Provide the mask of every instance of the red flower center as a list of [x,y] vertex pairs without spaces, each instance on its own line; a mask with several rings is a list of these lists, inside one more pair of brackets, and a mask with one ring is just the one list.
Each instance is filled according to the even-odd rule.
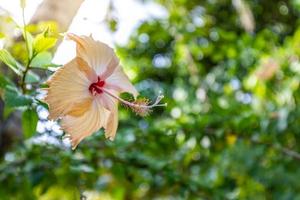
[[105,85],[105,81],[101,80],[99,76],[97,82],[92,83],[89,87],[89,92],[90,90],[91,94],[95,96],[95,95],[103,93],[103,90],[101,88]]

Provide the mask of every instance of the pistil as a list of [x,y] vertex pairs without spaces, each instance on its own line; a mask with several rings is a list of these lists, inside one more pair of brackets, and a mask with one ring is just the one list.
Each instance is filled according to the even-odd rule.
[[104,92],[110,96],[116,99],[122,103],[124,105],[130,107],[133,111],[142,116],[144,116],[148,114],[151,110],[151,108],[158,107],[162,107],[167,105],[166,103],[164,104],[159,104],[161,100],[162,100],[164,96],[160,94],[156,99],[154,103],[150,105],[149,104],[149,100],[145,98],[135,100],[134,102],[130,102],[126,100],[125,100],[109,91],[108,89],[104,88],[105,82],[98,77],[98,78],[97,82],[93,83],[89,86],[89,90],[93,96],[96,96],[97,94],[101,94]]
[[160,102],[164,97],[164,96],[160,94],[156,99],[154,103],[150,105],[149,104],[149,100],[147,99],[139,99],[134,102],[130,102],[121,98],[118,96],[112,93],[108,90],[104,88],[102,88],[102,91],[114,98],[116,99],[126,106],[130,107],[134,112],[142,116],[146,116],[150,111],[151,113],[151,108],[158,107],[163,107],[168,105],[166,103],[162,104],[159,104]]
[[164,97],[163,95],[159,95],[156,99],[156,100],[153,104],[149,105],[144,105],[136,104],[132,102],[127,101],[123,99],[116,95],[115,95],[107,90],[108,89],[102,88],[103,91],[114,98],[118,100],[124,104],[130,107],[148,108],[151,109],[149,108],[158,107],[162,107],[167,105],[166,103],[164,104],[159,104],[159,103]]

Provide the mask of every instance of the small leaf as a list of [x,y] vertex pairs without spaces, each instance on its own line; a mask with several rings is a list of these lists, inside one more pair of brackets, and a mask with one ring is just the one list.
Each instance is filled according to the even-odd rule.
[[120,94],[120,97],[125,100],[128,101],[133,101],[134,100],[134,96],[130,93],[124,92]]
[[34,40],[32,35],[30,34],[31,33],[25,30],[23,30],[23,36],[25,40],[26,44],[28,48],[28,52],[29,50],[28,55],[29,53],[28,57],[31,59],[33,55],[33,44]]
[[12,85],[14,84],[10,81],[12,80],[8,80],[10,79],[6,77],[2,74],[0,74],[0,88],[4,88],[8,85]]
[[[2,74],[0,74],[0,98],[2,98],[4,93],[4,91],[7,85],[15,86],[14,85],[11,81],[12,80],[10,80]],[[5,108],[4,106],[4,112],[5,110],[6,106]]]
[[6,106],[4,106],[3,117],[5,119],[7,119],[14,110],[14,108]]
[[47,52],[43,51],[45,52],[38,53],[34,58],[31,63],[31,66],[37,68],[42,68],[46,69],[47,67],[51,65],[52,57],[51,53]]
[[29,108],[23,112],[22,119],[22,123],[23,133],[25,138],[30,138],[36,131],[37,124],[38,120],[38,116],[36,111],[33,109]]
[[0,60],[3,62],[17,74],[20,75],[22,74],[22,68],[21,64],[19,64],[7,50],[3,49],[1,50],[0,51]]
[[37,53],[39,53],[47,50],[55,46],[57,39],[54,37],[52,37],[48,36],[48,32],[47,30],[42,33],[38,34],[34,40],[33,45],[34,51]]
[[26,76],[25,81],[27,83],[36,83],[40,81],[40,79],[39,75],[38,75],[35,73],[31,71],[29,71]]
[[4,93],[4,98],[5,106],[14,107],[28,106],[32,104],[33,100],[32,98],[26,95],[22,95],[18,90],[16,87],[9,85],[7,86],[6,87]]
[[108,21],[110,30],[114,32],[117,30],[118,25],[118,21],[116,19],[112,19]]
[[80,165],[71,167],[70,169],[73,171],[78,172],[91,173],[96,171],[90,166],[86,164],[82,164]]
[[48,104],[42,101],[43,100],[36,99],[38,105],[43,107],[47,109],[48,111],[49,109],[49,108]]

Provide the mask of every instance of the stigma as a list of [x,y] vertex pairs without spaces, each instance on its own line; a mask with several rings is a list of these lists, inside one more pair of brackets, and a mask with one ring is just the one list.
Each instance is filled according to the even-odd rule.
[[103,93],[103,89],[102,89],[105,84],[105,81],[100,79],[100,78],[99,76],[97,82],[92,83],[89,87],[89,90],[93,96],[96,96],[97,94],[101,94]]

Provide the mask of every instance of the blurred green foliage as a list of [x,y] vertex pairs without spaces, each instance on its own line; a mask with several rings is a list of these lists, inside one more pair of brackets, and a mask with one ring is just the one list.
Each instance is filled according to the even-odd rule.
[[[0,170],[0,199],[79,199],[81,195],[95,199],[287,199],[300,199],[300,172],[298,168],[300,159],[299,133],[300,121],[300,95],[299,91],[300,71],[300,31],[298,18],[300,14],[300,0],[276,1],[264,0],[240,1],[249,6],[255,21],[255,29],[252,34],[245,31],[240,16],[230,0],[189,1],[185,0],[157,0],[169,12],[167,19],[152,19],[141,23],[126,45],[117,47],[117,51],[126,71],[142,95],[154,98],[161,90],[164,94],[169,107],[156,109],[151,115],[144,118],[136,116],[125,109],[121,109],[118,133],[115,142],[105,140],[101,131],[86,139],[73,151],[51,127],[40,133],[33,135],[35,117],[36,113],[31,109],[42,109],[43,105],[35,98],[38,93],[37,87],[33,84],[25,95],[9,77],[0,75],[0,91],[7,107],[24,111],[23,117],[24,135],[27,139],[18,143],[1,157]],[[47,39],[40,45],[40,37],[46,37],[45,32],[33,38],[36,55],[32,62],[39,68],[47,69],[51,64],[51,54],[44,51],[53,46],[54,37]],[[25,48],[24,43],[16,43],[11,48],[12,55],[26,65],[26,56],[18,48]],[[7,55],[8,62],[1,58],[7,66],[16,69],[15,61],[11,61],[11,57]]]

